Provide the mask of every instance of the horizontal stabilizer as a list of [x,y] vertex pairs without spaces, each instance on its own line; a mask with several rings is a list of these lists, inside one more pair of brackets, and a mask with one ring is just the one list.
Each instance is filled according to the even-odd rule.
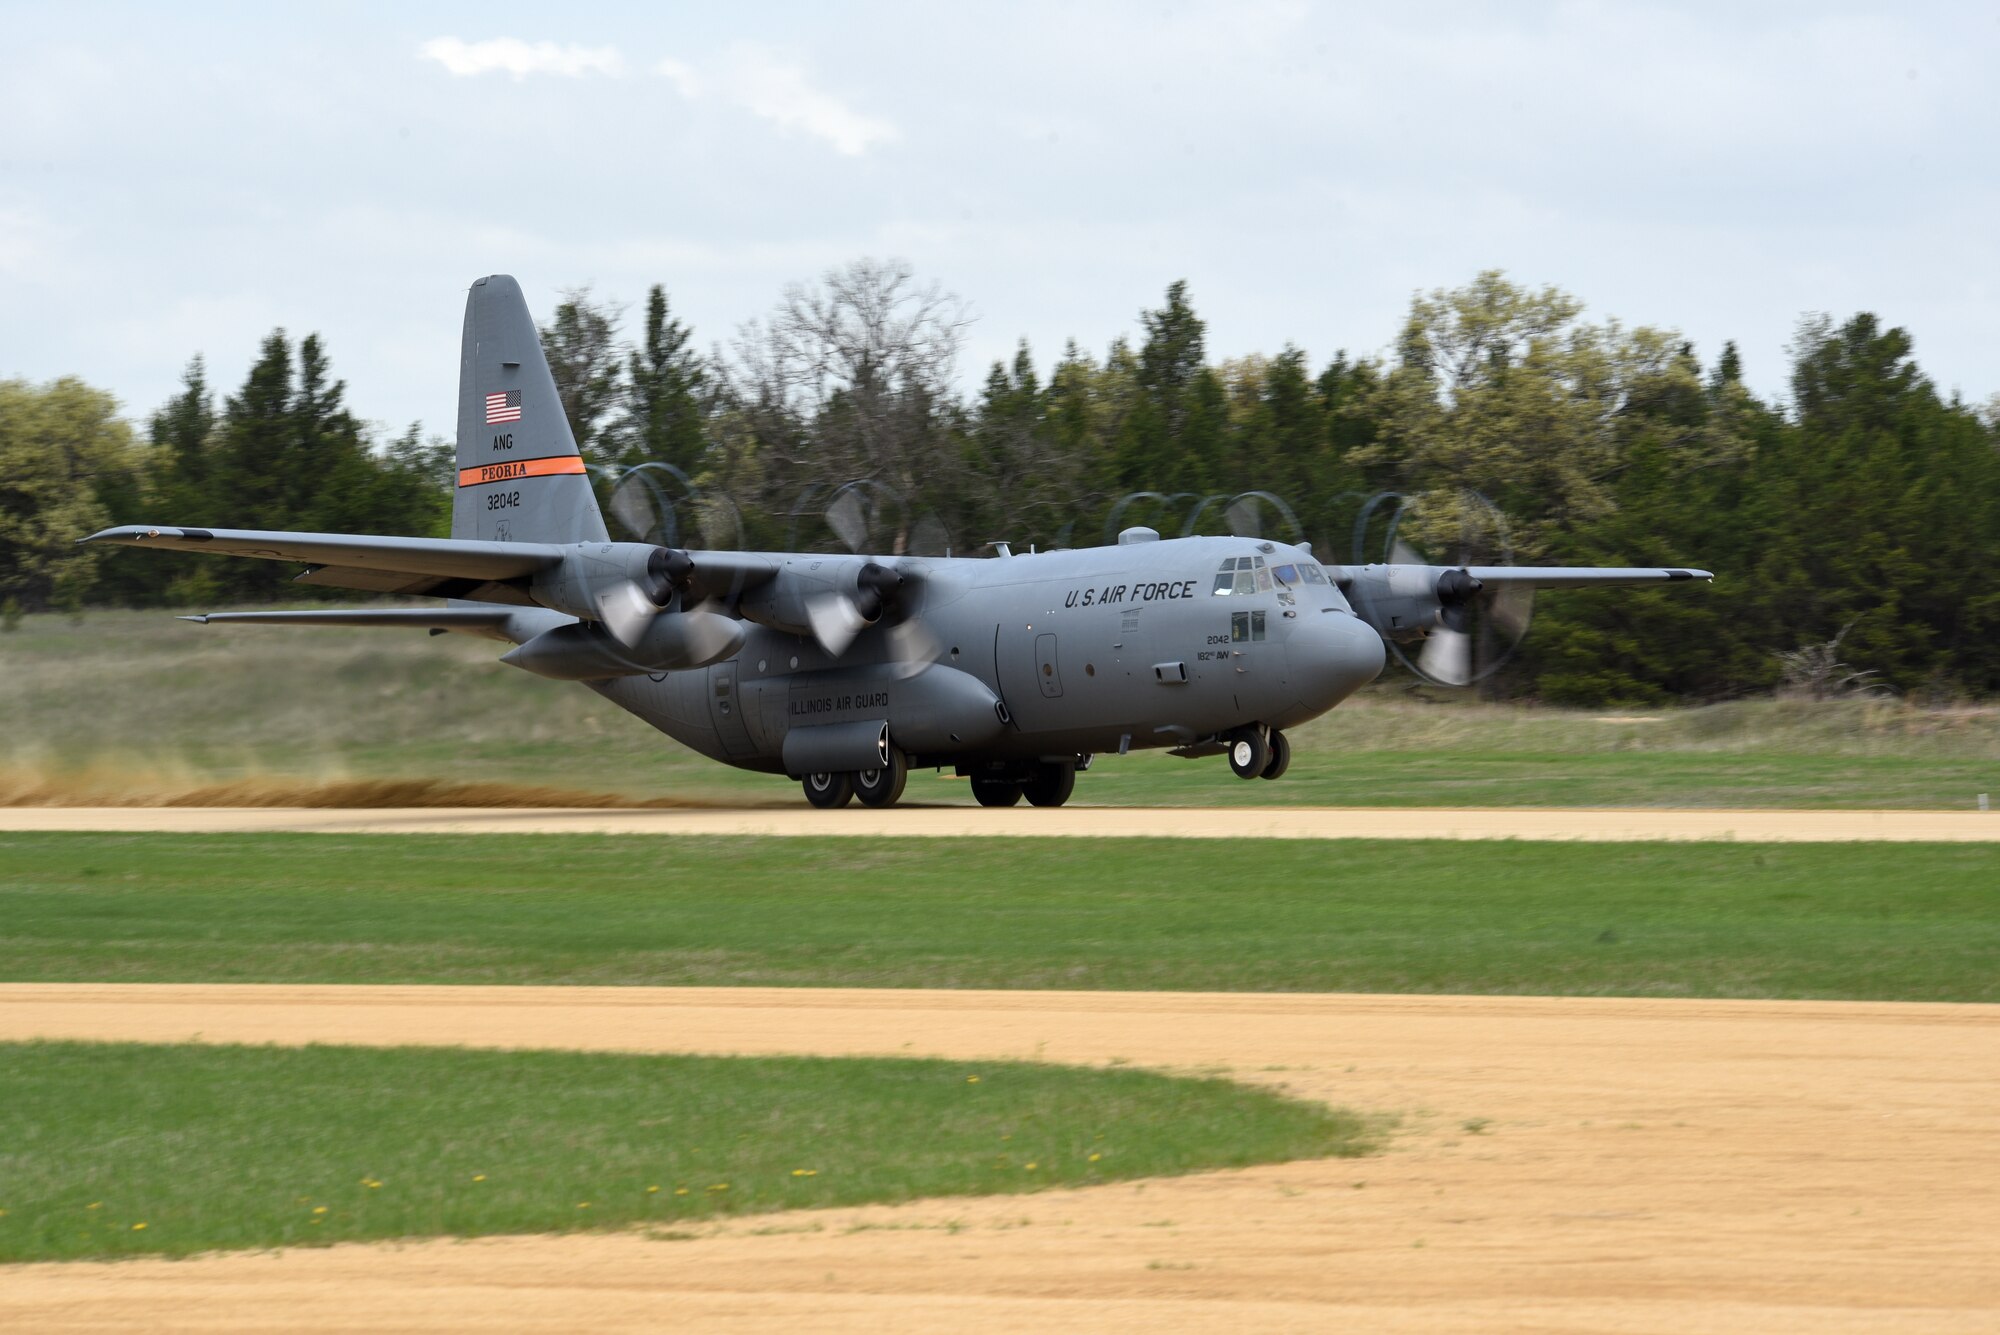
[[289,611],[227,612],[186,615],[178,619],[204,624],[219,623],[248,623],[272,625],[305,626],[377,627],[470,631],[494,629],[506,624],[509,618],[521,614],[514,608],[475,609],[459,608],[397,608],[393,609],[336,609]]

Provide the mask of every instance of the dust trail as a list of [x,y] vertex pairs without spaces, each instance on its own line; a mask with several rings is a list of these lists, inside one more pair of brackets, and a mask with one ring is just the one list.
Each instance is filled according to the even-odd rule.
[[703,809],[746,806],[741,798],[725,802],[669,796],[636,797],[626,794],[503,782],[459,782],[430,778],[310,778],[291,775],[255,775],[222,781],[168,767],[99,765],[73,770],[52,770],[30,765],[0,766],[0,807],[217,807],[382,809],[387,808],[552,808]]

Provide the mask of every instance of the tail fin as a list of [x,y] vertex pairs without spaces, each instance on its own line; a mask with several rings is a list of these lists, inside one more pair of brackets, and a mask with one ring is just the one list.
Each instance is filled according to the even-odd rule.
[[475,280],[469,291],[463,334],[452,534],[453,538],[548,543],[606,541],[608,535],[519,284],[509,275],[495,275]]

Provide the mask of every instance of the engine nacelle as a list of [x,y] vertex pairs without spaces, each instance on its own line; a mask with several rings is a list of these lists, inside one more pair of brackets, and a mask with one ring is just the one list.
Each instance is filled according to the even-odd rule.
[[560,564],[535,576],[530,586],[531,595],[544,606],[590,621],[604,620],[604,597],[635,591],[655,608],[664,608],[673,602],[677,583],[693,565],[687,553],[643,543],[591,543],[568,548]]
[[1420,641],[1439,625],[1461,630],[1466,607],[1483,586],[1466,571],[1455,567],[1380,564],[1340,568],[1337,581],[1356,613],[1383,637],[1405,644]]
[[656,616],[633,645],[622,644],[595,623],[573,623],[554,628],[526,641],[502,657],[502,662],[557,680],[599,680],[650,672],[698,668],[727,658],[739,651],[744,638],[743,624],[731,618],[707,612],[691,611]]
[[904,580],[895,570],[874,561],[856,557],[808,557],[787,560],[771,579],[743,593],[736,606],[743,617],[782,632],[803,636],[815,634],[814,608],[836,598],[854,610],[863,625],[878,621],[889,599]]

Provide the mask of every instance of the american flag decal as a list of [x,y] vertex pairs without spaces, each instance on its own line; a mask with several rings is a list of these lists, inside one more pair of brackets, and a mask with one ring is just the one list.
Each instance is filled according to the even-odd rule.
[[489,393],[484,396],[485,408],[485,424],[490,425],[517,422],[522,419],[521,393],[518,389],[501,392]]

